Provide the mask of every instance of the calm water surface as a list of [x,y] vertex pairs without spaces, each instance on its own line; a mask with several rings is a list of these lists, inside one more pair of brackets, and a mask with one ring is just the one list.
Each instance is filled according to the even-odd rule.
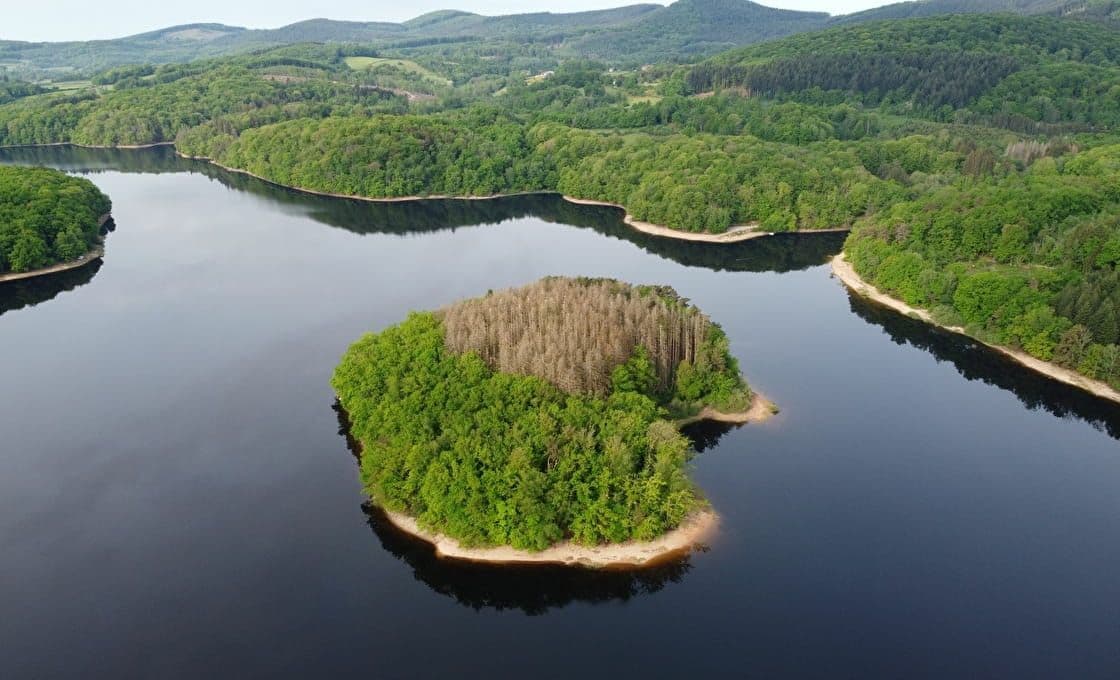
[[[682,244],[632,233],[611,210],[572,206],[554,198],[378,205],[307,197],[174,158],[164,151],[122,153],[57,150],[4,151],[0,161],[49,164],[87,175],[113,198],[116,224],[102,265],[0,291],[0,677],[306,677],[360,672],[376,678],[429,676],[654,677],[686,674],[745,677],[1118,677],[1120,657],[1120,409],[1039,378],[984,349],[850,298],[824,265],[843,237],[774,238],[733,246]],[[337,358],[359,334],[395,323],[408,313],[551,274],[601,276],[672,285],[724,326],[752,384],[783,407],[780,416],[761,426],[698,428],[694,476],[724,518],[723,530],[705,554],[639,574],[493,569],[442,562],[364,509],[354,460],[340,431],[328,379]]]

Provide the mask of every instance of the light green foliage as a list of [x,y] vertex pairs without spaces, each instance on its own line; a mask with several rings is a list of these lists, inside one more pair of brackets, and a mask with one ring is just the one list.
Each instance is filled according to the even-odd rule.
[[961,180],[858,222],[844,249],[858,272],[879,287],[913,305],[940,310],[939,317],[956,319],[983,339],[1020,348],[1040,359],[1052,361],[1119,386],[1120,369],[1113,360],[1120,337],[1120,257],[1120,146],[1106,145],[1057,159],[1042,158],[1022,172],[972,181]]
[[413,314],[403,324],[366,336],[348,350],[331,381],[349,415],[354,437],[362,443],[362,482],[372,498],[389,509],[415,515],[423,526],[445,533],[468,545],[507,545],[537,551],[565,537],[586,544],[653,538],[678,524],[700,501],[684,473],[690,445],[662,416],[654,400],[630,390],[602,398],[566,394],[539,378],[492,372],[476,354],[455,355],[446,348],[441,323],[433,314]]
[[[632,287],[614,280],[549,278],[528,286],[460,302],[436,314],[412,314],[404,323],[365,337],[348,350],[331,381],[351,420],[353,437],[362,444],[362,480],[372,499],[389,509],[415,515],[422,525],[472,545],[505,544],[536,551],[566,537],[585,544],[650,539],[674,527],[701,502],[684,474],[691,447],[666,418],[690,415],[706,406],[746,409],[751,397],[722,331],[668,287]],[[606,377],[606,390],[592,380],[577,379],[587,371]],[[667,383],[660,375],[665,358],[673,357]],[[660,333],[642,334],[648,326],[660,327]],[[617,347],[633,348],[619,357]],[[654,350],[636,341],[651,340]]]

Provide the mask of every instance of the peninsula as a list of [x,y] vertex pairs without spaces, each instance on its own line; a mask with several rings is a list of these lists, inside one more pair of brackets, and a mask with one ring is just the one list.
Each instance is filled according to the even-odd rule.
[[351,434],[360,447],[362,488],[398,527],[433,544],[440,555],[484,562],[565,564],[587,566],[643,566],[687,552],[710,535],[719,520],[685,474],[692,446],[676,423],[711,414],[741,423],[767,419],[776,409],[747,386],[720,327],[669,287],[635,286],[608,279],[547,278],[527,286],[460,302],[435,312],[414,313],[400,324],[362,338],[346,352],[331,382],[349,418]]

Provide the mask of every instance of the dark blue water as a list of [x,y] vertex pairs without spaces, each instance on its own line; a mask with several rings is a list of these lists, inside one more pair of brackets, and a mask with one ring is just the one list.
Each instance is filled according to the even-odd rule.
[[[843,237],[779,238],[732,246],[681,244],[631,233],[613,211],[573,206],[552,198],[382,206],[306,197],[153,152],[5,151],[7,162],[39,162],[84,172],[113,198],[116,224],[102,265],[0,291],[0,677],[318,677],[352,673],[381,678],[442,676],[627,677],[642,676],[1110,678],[1120,674],[1120,408],[1044,380],[974,345],[850,298],[824,265]],[[723,325],[752,385],[782,406],[777,419],[743,428],[698,428],[694,477],[724,518],[722,531],[705,554],[639,574],[481,568],[436,560],[426,547],[394,533],[363,507],[355,462],[340,431],[327,378],[340,354],[359,334],[397,322],[410,310],[429,308],[551,274],[601,276],[672,285]]]

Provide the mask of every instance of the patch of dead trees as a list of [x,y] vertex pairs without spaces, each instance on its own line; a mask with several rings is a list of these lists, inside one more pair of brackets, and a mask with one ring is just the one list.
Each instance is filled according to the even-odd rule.
[[711,326],[710,319],[666,287],[637,287],[607,279],[548,278],[524,287],[498,292],[454,304],[441,312],[447,346],[456,353],[475,352],[494,370],[539,377],[570,393],[606,394],[610,391],[612,369],[629,359],[638,345],[645,347],[656,370],[660,390],[668,391],[673,387],[677,366],[683,361],[694,362]]

